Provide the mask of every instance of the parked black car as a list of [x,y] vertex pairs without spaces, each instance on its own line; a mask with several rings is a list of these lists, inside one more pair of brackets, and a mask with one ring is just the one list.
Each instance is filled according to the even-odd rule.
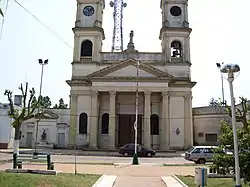
[[[128,156],[132,156],[134,155],[135,145],[136,144],[131,143],[129,144],[127,144],[121,147],[119,147],[119,154],[123,154],[122,155],[127,157]],[[150,157],[155,156],[156,152],[154,150],[150,149],[148,149],[138,144],[137,146],[137,150],[138,156],[146,157]]]

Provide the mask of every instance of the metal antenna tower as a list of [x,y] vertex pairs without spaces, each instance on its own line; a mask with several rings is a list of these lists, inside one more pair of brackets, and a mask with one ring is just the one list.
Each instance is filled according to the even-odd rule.
[[113,7],[114,7],[113,18],[114,16],[114,24],[113,35],[112,48],[112,52],[115,51],[123,51],[123,8],[127,6],[127,3],[124,3],[123,0],[114,0],[110,2],[110,6]]

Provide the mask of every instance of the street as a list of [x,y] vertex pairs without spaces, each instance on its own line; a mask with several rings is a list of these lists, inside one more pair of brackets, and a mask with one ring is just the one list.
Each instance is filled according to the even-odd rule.
[[[126,163],[132,163],[132,157],[117,157],[111,156],[113,157],[103,156],[77,156],[76,158],[76,162],[79,163]],[[160,157],[156,157],[146,158],[140,157],[139,159],[140,163],[146,163],[165,164],[189,164],[194,162],[192,162],[186,161],[184,158],[180,157],[164,158]],[[53,162],[58,163],[73,163],[75,160],[75,156],[73,155],[52,155],[52,158]],[[12,154],[10,154],[0,153],[0,160],[8,160],[12,159]]]

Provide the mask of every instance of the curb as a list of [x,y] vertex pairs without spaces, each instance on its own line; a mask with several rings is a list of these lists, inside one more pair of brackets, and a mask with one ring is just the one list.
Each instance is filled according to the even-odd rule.
[[180,180],[176,175],[173,175],[173,178],[177,180],[183,187],[188,187],[185,183]]
[[103,179],[105,175],[104,173],[94,184],[92,187],[97,187]]
[[174,176],[161,176],[161,180],[163,181],[166,186],[173,187],[189,187],[181,181],[177,176],[173,175]]
[[[93,156],[108,157],[123,157],[122,155],[116,154],[103,154],[87,153],[76,153],[78,154],[70,153],[55,153],[51,152],[52,155],[60,155],[75,156],[73,155],[82,156]],[[152,157],[154,158],[171,158],[180,157],[182,156],[175,154],[177,155],[158,155]],[[18,153],[23,154],[33,154],[33,152],[23,152],[21,151]],[[13,154],[13,152],[3,151],[0,152],[0,153],[11,154]],[[46,153],[42,153],[40,154],[44,154]]]
[[[96,182],[92,187],[113,187],[114,184],[116,180],[117,176],[103,174]],[[108,178],[110,179],[107,180],[107,178]],[[106,181],[105,179],[106,178]]]

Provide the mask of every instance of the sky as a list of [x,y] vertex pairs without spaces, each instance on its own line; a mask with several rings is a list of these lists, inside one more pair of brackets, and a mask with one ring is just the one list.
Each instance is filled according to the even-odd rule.
[[[44,69],[42,95],[50,97],[54,106],[61,97],[67,104],[69,101],[70,88],[65,81],[71,78],[72,69],[71,64],[73,57],[73,34],[72,30],[76,17],[76,0],[19,0],[20,3],[62,38],[63,41],[58,38],[33,17],[12,0],[10,0],[4,21],[2,33],[0,44],[1,69],[0,80],[0,102],[7,102],[4,92],[5,88],[13,90],[13,94],[20,94],[18,87],[21,83],[28,82],[30,87],[34,87],[38,94],[40,81],[41,67],[38,63],[38,58],[49,59],[49,63]],[[250,64],[248,56],[249,52],[250,34],[250,23],[248,22],[250,2],[249,0],[189,0],[189,20],[190,26],[193,30],[191,34],[191,61],[192,81],[196,81],[197,85],[193,89],[193,107],[208,105],[211,98],[221,98],[221,84],[220,73],[216,66],[217,62],[236,63],[241,67],[241,71],[237,76],[234,82],[234,86],[235,98],[242,96],[250,98],[250,89],[247,85],[249,80],[248,75]],[[135,31],[134,41],[136,49],[141,52],[161,52],[161,41],[158,39],[161,26],[161,17],[160,0],[126,0],[128,5],[124,10],[124,48],[128,43],[130,29]],[[104,16],[103,25],[106,37],[103,43],[103,51],[111,51],[113,24],[113,10],[109,5],[109,1],[106,1],[106,7],[104,11]],[[229,86],[225,75],[224,77],[225,99],[229,101]],[[2,7],[5,7],[7,0],[0,0]]]

